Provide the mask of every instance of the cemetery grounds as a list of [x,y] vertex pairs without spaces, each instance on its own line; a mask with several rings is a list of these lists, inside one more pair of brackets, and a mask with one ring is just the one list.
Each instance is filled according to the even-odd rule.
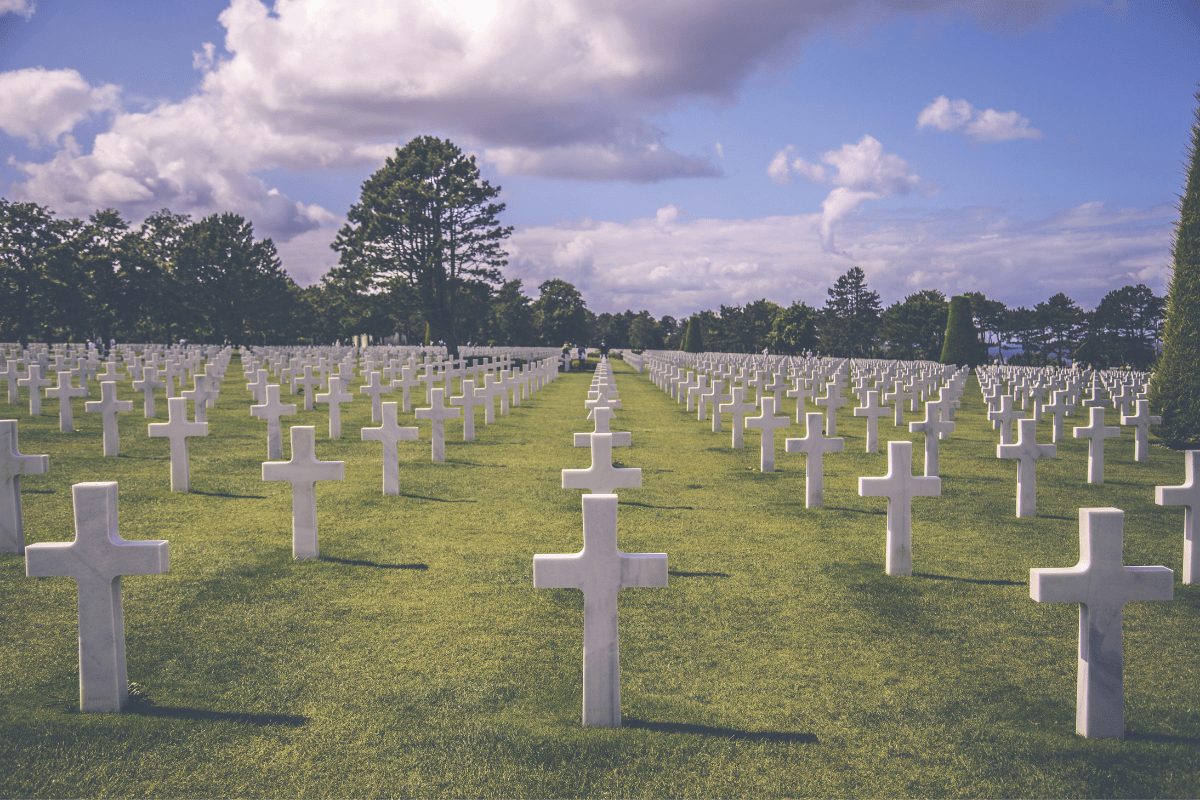
[[[864,454],[866,419],[838,413],[846,451],[825,455],[824,508],[805,509],[803,456],[784,454],[782,438],[804,434],[794,422],[777,440],[775,473],[759,472],[758,432],[746,430],[744,449],[730,449],[730,432],[716,433],[621,360],[611,361],[622,402],[611,429],[632,432],[633,447],[613,450],[617,465],[642,468],[642,489],[620,489],[619,548],[669,554],[669,588],[622,590],[619,599],[623,728],[581,727],[582,593],[532,588],[533,554],[577,552],[582,545],[580,491],[561,489],[561,469],[587,467],[590,451],[572,447],[572,433],[593,429],[583,407],[591,372],[568,372],[490,426],[477,411],[475,442],[463,443],[460,419],[446,423],[446,463],[430,463],[429,425],[401,412],[400,424],[420,427],[420,441],[400,443],[401,496],[381,495],[380,445],[358,438],[370,422],[370,402],[353,383],[354,402],[342,406],[342,440],[329,441],[326,405],[283,420],[317,427],[317,459],[345,461],[346,480],[317,483],[321,558],[292,560],[290,484],[260,480],[267,440],[234,355],[206,437],[190,439],[192,493],[170,493],[168,442],[147,437],[139,393],[119,385],[136,410],[120,415],[121,457],[101,457],[100,416],[75,408],[76,433],[59,433],[55,402],[30,419],[25,388],[16,407],[0,402],[0,418],[18,419],[21,453],[50,455],[50,472],[22,480],[26,543],[73,539],[71,484],[86,481],[119,481],[119,527],[124,539],[170,541],[169,573],[123,578],[128,673],[137,701],[122,714],[79,714],[76,587],[70,578],[26,578],[24,557],[0,554],[0,797],[404,796],[448,797],[1198,797],[1200,787],[1200,586],[1180,584],[1183,509],[1154,505],[1154,486],[1181,484],[1183,454],[1152,446],[1148,463],[1134,463],[1132,428],[1106,443],[1105,483],[1086,484],[1087,440],[1064,439],[1055,458],[1037,462],[1037,518],[1015,518],[1016,463],[996,459],[997,440],[974,376],[939,455],[943,496],[913,501],[913,577],[884,575],[885,498],[858,497],[857,478],[886,474],[887,440],[912,438],[918,475],[922,440],[880,419],[880,452]],[[1078,509],[1106,505],[1125,510],[1125,565],[1165,565],[1176,570],[1173,602],[1130,603],[1124,610],[1125,741],[1075,735],[1077,603],[1037,604],[1029,598],[1029,568],[1073,566],[1079,559]],[[1084,424],[1078,408],[1065,427]]]

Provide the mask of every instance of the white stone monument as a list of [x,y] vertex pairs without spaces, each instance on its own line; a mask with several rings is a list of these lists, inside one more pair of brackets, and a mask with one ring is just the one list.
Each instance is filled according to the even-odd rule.
[[1019,427],[1018,438],[1015,443],[997,445],[997,457],[1002,459],[1011,458],[1018,459],[1016,502],[1016,514],[1018,518],[1036,516],[1036,461],[1041,458],[1057,458],[1057,446],[1052,444],[1041,445],[1036,442],[1037,420],[1030,418],[1018,420]]
[[1106,427],[1104,423],[1105,409],[1101,406],[1091,406],[1089,410],[1090,416],[1088,426],[1073,427],[1073,438],[1089,438],[1087,483],[1102,484],[1104,480],[1104,439],[1117,437],[1121,434],[1119,427]]
[[878,405],[879,391],[872,389],[865,392],[866,398],[860,406],[852,410],[853,416],[867,417],[867,428],[865,452],[871,453],[878,451],[878,420],[892,413],[891,408],[885,405]]
[[165,574],[169,565],[169,546],[167,541],[126,541],[118,534],[117,482],[76,484],[72,487],[76,533],[74,542],[33,543],[25,549],[27,577],[73,577],[78,587],[80,705],[82,711],[119,712],[128,700],[128,694],[122,600],[122,575]]
[[844,438],[826,438],[823,433],[823,415],[818,412],[806,413],[806,435],[802,438],[785,438],[785,452],[790,453],[802,452],[806,454],[806,507],[810,508],[823,506],[823,455],[827,452],[843,452]]
[[119,401],[116,395],[117,383],[112,381],[103,381],[101,385],[101,399],[97,401],[86,401],[85,406],[85,412],[102,413],[103,437],[103,453],[105,457],[118,457],[120,448],[119,433],[116,413],[124,411],[131,411],[133,407],[133,401]]
[[589,469],[562,469],[562,489],[586,489],[594,494],[614,494],[617,488],[641,488],[641,468],[615,468],[612,464],[613,433],[608,433],[590,433],[591,463]]
[[[759,416],[745,418],[745,426],[761,429],[760,468],[762,472],[774,472],[775,429],[790,427],[790,417],[775,415],[774,397],[762,397],[761,402],[761,411]],[[834,414],[835,408],[830,405],[830,415]]]
[[[1200,581],[1200,547],[1196,547],[1195,512],[1200,506],[1200,484],[1196,481],[1200,473],[1200,450],[1190,450],[1185,452],[1185,479],[1182,485],[1173,487],[1159,486],[1155,487],[1155,503],[1162,506],[1184,506],[1184,535],[1182,579],[1183,584],[1190,584]],[[0,438],[0,449],[4,441]],[[0,458],[4,458],[1,451]]]
[[269,384],[264,387],[266,401],[262,404],[250,406],[251,414],[267,421],[268,459],[282,459],[282,435],[280,417],[286,415],[293,415],[297,413],[297,404],[282,404],[279,399],[281,388],[279,384]]
[[0,420],[0,553],[20,554],[24,552],[23,520],[21,502],[20,475],[45,474],[48,470],[48,455],[23,455],[18,450],[18,425],[16,420]]
[[383,447],[383,495],[399,495],[398,462],[398,451],[397,442],[402,441],[413,441],[418,439],[418,427],[399,427],[397,419],[397,403],[388,401],[381,404],[382,425],[378,428],[361,428],[361,437],[363,441],[380,441]]
[[911,539],[911,503],[914,498],[924,496],[933,497],[940,496],[940,477],[916,477],[911,474],[912,441],[889,441],[888,446],[888,473],[882,477],[859,477],[859,496],[884,496],[888,498],[887,513],[887,531],[885,571],[889,575],[911,575],[912,550]]
[[1030,595],[1036,602],[1076,602],[1080,604],[1076,732],[1088,738],[1124,738],[1123,647],[1122,613],[1125,602],[1173,599],[1173,572],[1162,566],[1123,567],[1123,534],[1124,512],[1115,508],[1081,508],[1080,513],[1080,559],[1076,567],[1030,569]]
[[1135,461],[1144,462],[1148,460],[1148,429],[1150,424],[1161,424],[1161,416],[1153,416],[1149,414],[1149,402],[1145,399],[1136,400],[1136,413],[1132,415],[1122,415],[1121,420],[1121,425],[1131,425],[1135,427]]
[[438,387],[429,390],[431,407],[417,409],[414,416],[418,419],[427,419],[431,421],[432,437],[432,462],[441,463],[445,461],[445,435],[444,424],[447,419],[457,419],[461,413],[460,409],[446,406],[444,400],[445,388]]
[[450,397],[450,405],[461,406],[463,413],[463,441],[474,441],[474,414],[475,408],[489,402],[477,394],[475,390],[475,383],[473,379],[461,379],[460,389],[464,394]]
[[342,388],[341,378],[332,376],[329,379],[329,387],[326,393],[317,393],[314,398],[316,402],[329,404],[329,439],[341,439],[341,431],[340,404],[352,402],[354,396]]
[[344,461],[318,461],[315,456],[315,426],[292,426],[290,431],[292,457],[286,462],[263,462],[262,467],[262,480],[267,481],[289,481],[292,486],[293,514],[293,556],[297,559],[315,558],[319,556],[315,483],[319,480],[344,480]]
[[17,379],[20,386],[29,388],[29,407],[31,416],[40,416],[42,396],[41,389],[50,385],[51,381],[41,376],[41,367],[37,364],[32,364],[28,367],[26,377]]
[[731,414],[731,447],[736,448],[742,448],[746,414],[756,409],[757,404],[746,402],[744,397],[745,389],[740,386],[732,386],[730,396],[731,400],[718,406],[718,412]]
[[[584,548],[577,554],[534,555],[533,578],[534,588],[574,588],[584,592],[584,637],[582,722],[584,726],[621,727],[619,646],[617,593],[624,588],[663,587],[668,586],[668,566],[666,553],[624,553],[617,548],[618,497],[614,494],[599,493],[582,496]],[[565,486],[568,471],[564,470]]]
[[170,443],[170,474],[172,491],[190,491],[190,470],[187,438],[194,436],[208,436],[208,424],[187,421],[187,399],[180,397],[168,398],[168,423],[153,423],[148,426],[149,437],[167,437]]
[[77,387],[71,385],[72,372],[68,371],[59,371],[57,375],[59,384],[46,390],[46,396],[59,399],[59,432],[74,432],[73,421],[73,408],[70,400],[75,397],[84,397],[87,393],[87,389],[81,386]]

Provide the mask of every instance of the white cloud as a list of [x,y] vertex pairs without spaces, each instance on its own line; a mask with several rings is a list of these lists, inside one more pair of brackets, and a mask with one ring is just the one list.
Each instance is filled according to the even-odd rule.
[[89,115],[115,109],[119,100],[120,88],[111,84],[91,87],[75,69],[49,70],[36,67],[0,73],[0,129],[11,136],[24,138],[32,145],[55,141]]
[[36,3],[32,0],[0,0],[0,17],[10,13],[30,20],[36,8]]
[[821,156],[822,163],[836,169],[836,173],[830,175],[822,164],[812,164],[797,156],[789,165],[788,159],[793,148],[789,146],[776,154],[768,168],[768,174],[777,184],[790,184],[792,171],[812,182],[827,184],[835,187],[823,202],[820,228],[822,245],[831,252],[834,248],[833,228],[835,224],[858,209],[864,201],[904,195],[921,186],[921,179],[899,155],[884,153],[881,142],[866,134],[857,144],[844,144],[840,150],[828,151]]
[[998,112],[993,109],[977,110],[965,99],[950,100],[944,96],[940,96],[920,112],[918,119],[918,128],[932,127],[942,131],[960,132],[974,142],[1000,142],[1024,138],[1039,139],[1044,135],[1040,130],[1029,127],[1030,121],[1015,111]]
[[[749,76],[793,63],[802,39],[824,31],[861,28],[913,10],[903,0],[743,0],[697,0],[681,6],[630,0],[362,0],[350,5],[307,0],[233,0],[219,18],[227,33],[221,47],[205,43],[192,59],[204,75],[201,90],[186,99],[137,113],[119,113],[88,154],[62,148],[47,162],[21,164],[29,177],[9,193],[51,205],[63,213],[88,213],[104,198],[127,197],[123,212],[132,216],[169,205],[179,212],[202,213],[213,210],[272,214],[256,223],[269,234],[283,239],[320,225],[321,212],[274,195],[252,174],[273,168],[347,170],[373,168],[397,145],[423,132],[449,136],[507,173],[587,180],[651,181],[722,174],[712,155],[675,152],[653,120],[680,104],[701,100],[731,103]],[[62,102],[42,102],[38,115],[5,114],[5,130],[19,136],[54,139],[87,115],[109,107],[115,89],[76,83]],[[918,12],[925,15],[971,14],[986,29],[1020,30],[1080,0],[1043,0],[1013,16],[1006,0],[926,0]],[[9,12],[33,13],[29,1],[0,0]],[[19,82],[19,73],[6,73],[9,83]]]
[[920,289],[935,288],[949,295],[978,290],[1013,307],[1038,303],[1060,291],[1091,308],[1110,290],[1141,281],[1162,295],[1169,275],[1169,235],[1177,214],[1171,205],[1148,209],[1109,210],[1104,203],[1089,203],[1036,221],[1012,217],[995,208],[951,209],[920,215],[878,210],[847,219],[841,230],[844,253],[831,253],[821,246],[821,213],[744,220],[698,219],[677,220],[665,231],[656,215],[622,224],[585,219],[571,224],[523,227],[514,232],[506,276],[523,279],[528,287],[555,277],[574,283],[595,313],[647,309],[656,315],[682,315],[765,298],[784,305],[799,300],[821,307],[833,282],[856,263],[866,271],[869,284],[888,305]]

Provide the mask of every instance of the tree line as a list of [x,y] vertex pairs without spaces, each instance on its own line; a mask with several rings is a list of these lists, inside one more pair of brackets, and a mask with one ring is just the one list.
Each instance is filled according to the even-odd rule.
[[[332,246],[340,262],[314,287],[298,287],[283,269],[272,240],[255,238],[251,223],[235,213],[216,214],[198,220],[163,209],[134,227],[112,209],[99,210],[86,220],[58,218],[44,206],[0,200],[0,341],[178,341],[241,344],[334,343],[364,333],[378,340],[398,334],[406,343],[443,342],[455,353],[459,344],[559,347],[567,343],[641,350],[683,348],[690,327],[690,345],[725,352],[819,353],[832,356],[938,360],[942,350],[950,302],[936,289],[921,290],[885,308],[858,266],[838,278],[821,309],[797,301],[784,306],[766,299],[697,312],[686,319],[652,316],[648,310],[594,314],[573,284],[557,278],[542,282],[530,298],[520,279],[505,280],[503,241],[513,230],[497,223],[505,204],[493,202],[501,190],[481,178],[475,162],[449,141],[421,136],[399,149],[365,184]],[[1039,365],[1080,361],[1100,367],[1148,368],[1156,359],[1165,300],[1141,284],[1113,290],[1088,312],[1062,292],[1032,307],[1010,308],[977,292],[967,294],[979,339],[977,360]]]

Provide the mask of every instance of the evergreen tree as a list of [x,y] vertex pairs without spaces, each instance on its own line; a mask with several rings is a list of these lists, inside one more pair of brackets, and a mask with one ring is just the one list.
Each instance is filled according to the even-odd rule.
[[974,367],[978,365],[979,342],[971,309],[971,302],[967,296],[960,295],[951,298],[950,302],[943,349],[941,354],[940,363]]
[[867,289],[864,271],[856,265],[837,280],[833,287],[828,290],[829,297],[822,311],[823,318],[819,333],[823,352],[827,355],[854,358],[873,357],[876,347],[876,339],[881,307],[879,293]]
[[[1172,248],[1173,272],[1168,291],[1166,318],[1163,330],[1163,350],[1151,382],[1150,404],[1163,418],[1156,431],[1168,446],[1177,449],[1200,446],[1200,105],[1198,105],[1191,133],[1191,142],[1187,152],[1189,165]],[[1195,96],[1200,104],[1200,91]]]
[[703,339],[700,320],[696,316],[692,316],[689,320],[686,334],[685,334],[681,350],[685,352],[698,353],[703,351]]

